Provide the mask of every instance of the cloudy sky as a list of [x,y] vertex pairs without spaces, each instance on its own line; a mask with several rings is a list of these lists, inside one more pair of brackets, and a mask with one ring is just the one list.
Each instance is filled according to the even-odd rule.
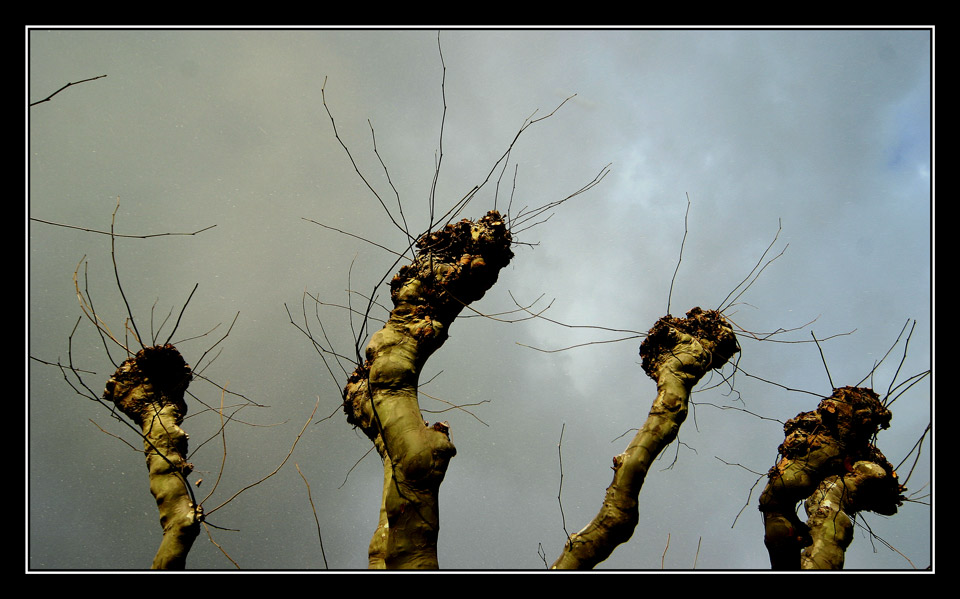
[[[511,152],[503,182],[484,185],[463,216],[510,205],[511,214],[567,197],[611,165],[600,185],[560,206],[550,220],[517,235],[516,257],[476,309],[492,315],[534,302],[555,322],[644,332],[664,313],[718,307],[755,266],[782,226],[768,259],[784,251],[726,313],[740,329],[759,335],[806,326],[762,342],[741,331],[742,354],[731,392],[718,375],[702,384],[686,424],[645,482],[636,532],[602,567],[629,569],[761,569],[769,567],[756,500],[783,437],[781,422],[816,407],[818,396],[867,378],[908,321],[917,321],[903,365],[904,339],[866,382],[879,392],[932,367],[931,33],[925,30],[452,30],[440,33],[445,80],[436,30],[32,30],[26,32],[28,101],[39,101],[69,82],[100,76],[28,109],[29,216],[88,229],[108,230],[117,201],[116,232],[131,235],[209,230],[196,235],[117,239],[116,267],[140,333],[165,340],[194,285],[199,284],[172,338],[190,363],[207,378],[268,408],[244,407],[226,430],[226,465],[208,511],[279,466],[319,399],[317,414],[284,469],[210,516],[212,539],[245,569],[311,569],[324,564],[304,476],[310,485],[329,568],[363,569],[380,499],[382,465],[338,409],[344,375],[333,361],[335,378],[284,309],[317,332],[321,322],[335,349],[349,357],[361,321],[342,306],[390,301],[382,280],[396,257],[377,246],[314,224],[313,220],[402,251],[404,238],[351,165],[323,107],[321,90],[358,167],[392,208],[397,201],[372,145],[388,169],[412,232],[428,227],[430,190],[443,128],[437,210],[445,210],[486,177],[527,119],[557,113],[525,130]],[[560,554],[565,536],[593,518],[611,478],[610,462],[645,418],[656,389],[639,367],[638,338],[550,353],[544,351],[629,335],[512,316],[459,319],[424,371],[424,394],[468,408],[435,413],[449,404],[423,398],[426,420],[448,420],[457,450],[441,490],[440,565],[457,569],[541,569]],[[58,369],[32,359],[28,365],[28,569],[133,569],[149,567],[162,534],[141,456],[114,436],[140,444],[104,407],[73,392]],[[29,356],[49,362],[72,360],[96,394],[115,369],[88,320],[69,339],[80,312],[72,278],[79,265],[100,317],[120,335],[127,315],[114,275],[108,236],[33,221],[26,224]],[[931,508],[927,500],[906,503],[894,518],[866,514],[847,554],[847,568],[922,568],[931,563]],[[224,442],[215,438],[220,390],[196,379],[187,429],[203,498],[220,471]],[[932,417],[932,383],[928,376],[893,403],[893,426],[879,435],[879,447],[895,466],[907,457]],[[234,568],[203,532],[187,561],[190,569]],[[920,498],[932,489],[928,443],[906,486]],[[690,199],[683,257],[670,295]],[[822,343],[823,360],[810,333],[819,338],[856,331]],[[229,337],[204,357],[239,313]]]

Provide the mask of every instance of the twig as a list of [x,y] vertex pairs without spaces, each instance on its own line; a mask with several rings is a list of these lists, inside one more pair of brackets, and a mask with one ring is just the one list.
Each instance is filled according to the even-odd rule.
[[363,174],[352,155],[348,147],[339,135],[333,116],[326,102],[325,95],[325,89],[327,80],[325,77],[321,90],[321,97],[323,105],[327,113],[333,129],[335,137],[347,155],[357,174],[363,182],[376,198],[386,213],[393,224],[409,238],[410,234],[405,227],[398,223],[382,198]]
[[85,79],[78,81],[68,83],[45,98],[43,99],[29,104],[30,107],[49,101],[56,95],[71,86],[80,84],[86,82],[104,78],[108,75],[105,74],[103,75],[97,76]]
[[360,240],[380,248],[392,254],[401,258],[405,258],[405,254],[403,254],[359,235],[348,232],[319,222],[305,217],[300,217],[304,220],[313,223],[317,225]]
[[530,306],[522,307],[509,290],[508,293],[518,309],[528,313],[533,318],[539,318],[546,321],[566,328],[575,329],[588,329],[619,333],[631,333],[638,337],[642,336],[646,336],[646,332],[642,332],[628,329],[621,329],[591,325],[573,325],[554,320],[543,316],[543,313],[550,308],[555,300],[552,300],[548,306],[539,312],[532,312],[529,308],[541,298],[537,298]]
[[193,236],[211,229],[217,226],[216,224],[208,226],[193,232],[169,232],[150,234],[137,235],[112,233],[108,231],[102,231],[94,229],[49,221],[42,219],[31,217],[29,220],[59,227],[74,229],[87,232],[105,235],[112,235],[118,238],[128,238],[143,239],[166,236]]
[[418,389],[418,393],[435,401],[447,404],[450,407],[439,410],[434,410],[421,408],[421,412],[433,414],[443,413],[452,410],[460,410],[471,416],[485,426],[490,426],[488,424],[471,412],[465,409],[465,406],[474,406],[486,403],[490,403],[491,400],[483,400],[475,403],[458,405],[423,392],[422,389]]
[[570,535],[566,528],[564,511],[562,507],[562,498],[561,500],[563,478],[562,457],[562,439],[565,428],[565,423],[563,423],[558,444],[558,456],[560,475],[560,480],[558,490],[558,495],[557,497],[561,515],[562,525],[566,538],[570,541]]
[[350,468],[345,476],[344,480],[338,488],[338,490],[342,488],[346,483],[349,477],[349,475],[360,463],[363,459],[367,457],[370,453],[376,449],[376,446],[371,444],[371,447],[365,452],[363,456],[357,460],[351,468]]
[[669,546],[671,538],[671,534],[669,532],[666,544],[661,557],[661,570],[665,569],[665,557],[667,553]]
[[445,79],[446,69],[442,54],[442,47],[440,41],[440,31],[438,31],[437,39],[438,49],[442,72],[441,85],[441,96],[443,108],[438,139],[438,146],[435,170],[429,193],[429,225],[428,230],[432,230],[434,223],[435,210],[436,188],[440,173],[441,165],[443,157],[443,135],[445,124],[447,109],[445,90]]
[[824,365],[825,369],[831,389],[835,389],[829,370],[826,360],[821,347],[818,341],[815,336],[814,332],[811,329],[811,335],[813,339],[816,344],[821,356],[822,361]]
[[141,347],[145,347],[141,339],[142,338],[137,330],[135,321],[129,304],[121,285],[116,257],[116,252],[115,243],[116,237],[114,234],[115,220],[120,204],[120,199],[118,197],[116,206],[111,218],[110,236],[111,238],[111,255],[114,267],[114,272],[119,292],[127,309],[129,320],[138,343],[140,343]]
[[311,489],[309,483],[297,464],[295,462],[295,467],[306,485],[308,496],[308,500],[311,506],[317,527],[318,537],[320,543],[321,553],[324,563],[325,568],[329,569],[323,546],[320,525],[316,510],[312,497]]
[[215,541],[210,533],[209,527],[213,526],[215,528],[221,528],[203,521],[204,527],[208,535],[208,539],[214,546],[218,548],[225,557],[238,569],[240,569],[239,565],[222,547],[222,546]]
[[684,232],[680,248],[677,265],[671,281],[668,297],[666,315],[672,314],[670,310],[671,306],[672,294],[676,277],[678,273],[682,259],[683,251],[688,232],[688,220],[691,203],[689,196],[689,192],[686,194],[687,204],[684,221]]
[[[767,254],[776,242],[782,229],[782,223],[778,218],[778,230],[773,239],[761,256],[757,263],[747,276],[736,286],[720,304],[717,310],[722,312],[734,304],[759,277],[763,270],[773,262],[784,254],[789,244],[776,256],[770,260],[757,272],[757,270]],[[744,287],[742,291],[731,300],[730,297],[753,276],[756,271],[757,275]],[[729,304],[726,302],[730,300]]]
[[189,302],[192,298],[200,283],[196,283],[194,287],[190,293],[181,310],[179,314],[176,322],[172,330],[165,343],[165,344],[169,344],[176,330],[179,326],[180,322]]
[[523,347],[544,353],[556,353],[590,345],[598,344],[615,343],[623,341],[630,340],[642,337],[644,335],[636,335],[617,339],[594,341],[586,342],[555,349],[544,349],[525,344],[518,342],[516,344]]
[[276,469],[260,479],[242,488],[228,499],[213,509],[206,512],[207,517],[229,503],[243,492],[265,481],[277,473],[287,461],[292,454],[295,448],[309,424],[312,420],[319,405],[320,400],[318,396],[317,402],[309,418],[297,436],[290,450]]
[[931,430],[931,425],[929,422],[920,437],[911,449],[903,459],[897,466],[895,470],[900,470],[905,462],[909,459],[910,455],[916,452],[916,455],[908,473],[902,484],[906,485],[912,475],[921,455],[923,441]]

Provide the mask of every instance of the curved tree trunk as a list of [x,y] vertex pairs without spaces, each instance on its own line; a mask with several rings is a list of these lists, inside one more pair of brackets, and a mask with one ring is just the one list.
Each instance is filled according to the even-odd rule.
[[163,538],[152,565],[152,569],[181,569],[185,567],[187,555],[198,533],[202,517],[200,508],[196,505],[186,478],[194,466],[186,461],[188,436],[180,427],[187,410],[183,395],[192,377],[190,369],[173,345],[146,348],[124,362],[106,384],[104,399],[112,402],[141,428],[151,491],[157,502],[163,534]]
[[421,414],[417,394],[419,376],[428,357],[446,341],[449,327],[465,305],[480,299],[496,281],[500,270],[512,259],[510,234],[500,214],[493,210],[476,222],[464,220],[423,236],[417,243],[417,254],[412,264],[402,267],[390,284],[394,307],[385,326],[373,335],[366,351],[366,362],[353,372],[344,390],[344,408],[349,422],[365,431],[381,456],[384,466],[384,482],[380,521],[369,547],[370,568],[438,568],[436,545],[439,528],[438,492],[450,459],[456,454],[447,423],[426,424]]
[[721,368],[739,349],[734,332],[718,312],[693,308],[684,320],[667,316],[660,319],[649,332],[640,349],[644,369],[657,383],[658,392],[645,423],[624,452],[613,459],[614,476],[598,514],[586,527],[568,538],[562,554],[551,567],[556,569],[589,569],[606,559],[617,546],[630,539],[638,522],[638,496],[650,466],[664,448],[674,440],[687,414],[690,391],[709,370]]

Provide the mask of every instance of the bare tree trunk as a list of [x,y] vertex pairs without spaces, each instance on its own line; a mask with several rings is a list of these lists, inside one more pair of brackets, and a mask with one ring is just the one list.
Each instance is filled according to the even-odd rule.
[[180,427],[187,410],[183,395],[192,377],[190,368],[172,344],[146,348],[124,362],[106,384],[104,399],[111,401],[141,429],[151,490],[157,502],[163,534],[163,538],[152,565],[152,569],[183,569],[190,549],[199,532],[201,517],[200,508],[196,505],[186,478],[194,466],[186,461],[188,436]]
[[[851,516],[858,511],[868,510],[887,515],[895,514],[905,491],[892,467],[883,455],[870,441],[880,429],[888,428],[892,415],[870,388],[846,387],[835,389],[831,396],[822,400],[816,411],[802,413],[784,424],[785,442],[778,448],[781,458],[768,475],[769,480],[760,498],[760,510],[764,516],[766,544],[773,570],[815,569],[841,569],[844,562],[844,553],[851,540]],[[809,520],[803,524],[795,514],[798,501],[804,501]]]
[[690,391],[711,368],[720,369],[739,349],[735,335],[723,317],[717,312],[693,308],[684,320],[667,316],[660,319],[649,332],[640,349],[644,370],[657,382],[658,392],[645,423],[624,452],[613,459],[614,477],[597,516],[582,531],[570,535],[560,556],[551,567],[556,569],[589,569],[606,559],[617,546],[630,539],[638,522],[638,496],[650,466],[663,449],[674,440],[687,414]]
[[380,520],[369,549],[370,568],[438,568],[436,545],[439,528],[438,493],[449,461],[456,453],[446,422],[429,426],[421,415],[417,395],[419,376],[426,359],[446,341],[449,327],[465,305],[480,299],[496,281],[500,270],[512,259],[510,234],[500,214],[493,210],[476,222],[464,220],[423,236],[417,243],[417,254],[412,264],[402,267],[390,284],[394,307],[385,326],[373,335],[366,351],[366,362],[353,372],[344,390],[344,408],[349,422],[363,430],[380,453],[384,466],[384,484]]

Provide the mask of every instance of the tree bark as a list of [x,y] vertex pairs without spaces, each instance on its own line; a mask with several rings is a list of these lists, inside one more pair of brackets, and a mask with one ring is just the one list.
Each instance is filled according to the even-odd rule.
[[606,559],[617,546],[629,540],[639,520],[638,496],[650,466],[664,448],[674,440],[687,414],[690,391],[709,370],[721,368],[739,349],[734,332],[718,312],[693,308],[683,320],[666,315],[650,330],[640,349],[644,369],[657,383],[658,392],[645,423],[624,452],[613,459],[614,476],[598,514],[587,526],[567,539],[562,555],[551,566],[555,569],[589,569]]
[[369,548],[370,568],[438,568],[436,548],[439,527],[438,492],[449,462],[456,452],[445,421],[428,425],[421,415],[417,394],[419,376],[428,357],[444,343],[453,320],[466,305],[481,298],[496,281],[500,270],[512,259],[510,234],[500,214],[493,210],[474,223],[466,219],[419,238],[416,256],[412,263],[401,268],[390,284],[394,307],[385,326],[373,335],[366,349],[366,361],[352,373],[344,390],[344,408],[349,423],[362,429],[375,446],[384,463],[384,482],[380,518]]
[[152,565],[152,569],[184,569],[188,552],[198,534],[202,516],[201,509],[196,505],[186,478],[194,466],[186,461],[188,436],[180,427],[187,409],[184,399],[184,393],[191,379],[191,370],[173,345],[146,348],[124,362],[107,382],[103,398],[112,402],[140,428],[142,432],[151,492],[156,499],[163,531],[163,538]]
[[[816,411],[802,413],[784,424],[785,440],[779,448],[780,459],[768,474],[768,482],[760,498],[759,508],[764,517],[765,541],[773,570],[819,569],[839,569],[843,567],[845,549],[850,543],[851,516],[858,511],[868,510],[887,515],[895,515],[905,489],[898,481],[896,473],[883,455],[870,441],[880,429],[888,429],[892,414],[880,401],[876,393],[867,388],[843,387],[834,390],[831,396],[822,400]],[[796,505],[803,500],[810,520],[803,524],[796,513]]]

